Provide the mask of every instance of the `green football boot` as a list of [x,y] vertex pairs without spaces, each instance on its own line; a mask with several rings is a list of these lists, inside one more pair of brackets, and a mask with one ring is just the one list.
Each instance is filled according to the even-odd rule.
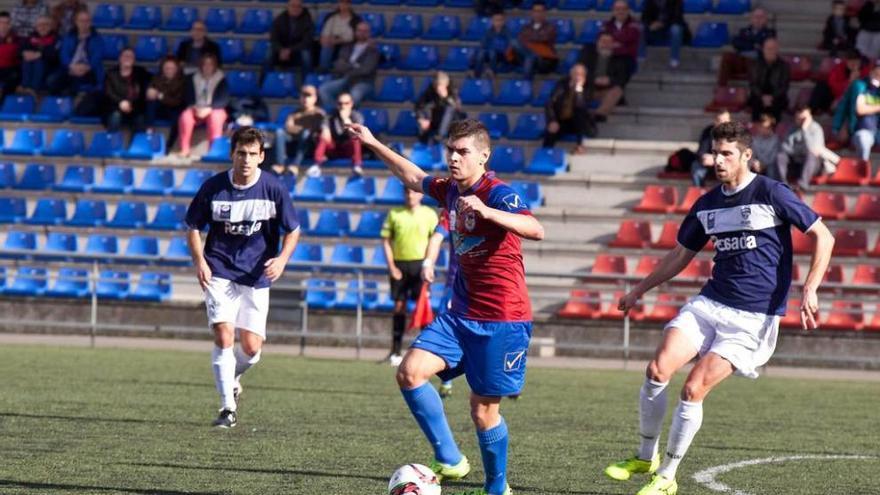
[[652,474],[659,468],[660,462],[659,453],[650,461],[640,459],[636,456],[613,464],[605,468],[604,473],[609,477],[615,480],[622,481],[630,480],[632,474],[637,474],[641,473]]
[[429,468],[435,473],[439,481],[450,480],[458,480],[467,476],[471,469],[468,459],[464,455],[458,464],[454,465],[445,464],[434,460],[429,464]]
[[640,489],[637,493],[637,495],[676,495],[677,491],[677,482],[673,479],[668,479],[663,476],[655,474],[650,482]]

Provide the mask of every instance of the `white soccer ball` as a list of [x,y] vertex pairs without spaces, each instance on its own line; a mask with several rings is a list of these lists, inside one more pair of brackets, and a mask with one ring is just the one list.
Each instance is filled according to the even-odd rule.
[[389,481],[388,490],[388,495],[440,495],[441,491],[441,487],[438,479],[434,472],[429,468],[423,465],[417,464],[408,464],[402,466],[396,470]]

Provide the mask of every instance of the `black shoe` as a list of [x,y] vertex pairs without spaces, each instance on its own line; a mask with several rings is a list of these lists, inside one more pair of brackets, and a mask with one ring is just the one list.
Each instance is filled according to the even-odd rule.
[[228,409],[224,409],[220,411],[217,419],[212,423],[213,426],[226,429],[235,427],[237,424],[237,416],[236,412]]

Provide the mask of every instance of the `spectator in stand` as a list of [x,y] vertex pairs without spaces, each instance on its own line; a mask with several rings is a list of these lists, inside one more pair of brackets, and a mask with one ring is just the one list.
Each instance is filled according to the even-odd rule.
[[12,23],[12,28],[15,35],[21,38],[30,35],[36,24],[36,22],[39,17],[48,15],[48,9],[43,0],[20,0],[19,5],[13,8],[11,17]]
[[335,101],[336,97],[344,92],[349,93],[354,100],[354,104],[357,105],[373,92],[374,83],[380,59],[379,49],[371,38],[371,29],[368,23],[363,21],[358,23],[355,32],[355,42],[345,46],[340,50],[331,73],[333,78],[320,86],[319,93],[322,102],[328,102]]
[[[866,125],[870,127],[872,118],[863,119],[869,115],[861,115],[857,104],[861,98],[862,103],[861,108],[863,112],[872,108],[867,104],[872,101],[879,102],[878,93],[880,89],[880,69],[876,66],[871,69],[866,77],[855,81],[851,83],[837,105],[832,125],[832,132],[839,143],[847,143],[852,139],[858,151],[859,147],[854,137],[856,132]],[[873,143],[867,147],[868,154]],[[869,132],[863,139],[871,136]]]
[[[306,85],[301,88],[300,93],[301,108],[286,118],[284,127],[276,132],[275,163],[272,168],[276,174],[281,175],[286,171],[296,178],[300,167],[306,156],[314,156],[318,141],[321,134],[326,115],[324,111],[318,104],[318,95],[317,88],[312,85]],[[292,162],[288,163],[288,156],[293,156]]]
[[568,76],[562,78],[555,86],[545,106],[545,110],[547,126],[545,131],[543,147],[553,147],[563,134],[571,133],[576,135],[577,144],[572,153],[581,155],[587,151],[583,143],[584,137],[594,137],[596,133],[596,128],[590,109],[590,90],[588,85],[587,70],[583,64],[577,63],[570,70]]
[[[505,4],[504,0],[477,0],[475,3],[477,17],[485,17],[492,16],[503,12]],[[514,2],[510,2],[517,4],[521,3],[521,0]]]
[[598,99],[601,103],[594,113],[594,117],[597,122],[605,122],[624,95],[624,89],[629,79],[628,63],[625,56],[618,56],[613,53],[614,40],[610,33],[604,32],[599,35],[595,45],[587,45],[582,49],[579,61],[586,66],[588,77],[588,85],[592,91],[591,99]]
[[680,50],[682,45],[690,43],[690,30],[684,18],[683,0],[645,0],[642,9],[643,39],[643,45],[663,45],[668,43],[670,48],[670,57],[669,64],[670,68],[677,68],[680,63]]
[[195,20],[191,26],[189,38],[182,41],[179,45],[176,54],[177,60],[180,62],[184,75],[190,75],[198,71],[199,64],[203,55],[207,53],[213,54],[220,64],[222,61],[220,47],[216,42],[207,37],[207,29],[205,23],[200,20]]
[[555,71],[559,58],[555,48],[556,32],[556,26],[547,20],[546,6],[542,3],[536,2],[532,7],[530,16],[532,21],[523,27],[512,46],[518,57],[522,62],[524,73],[527,79],[532,79],[536,73],[544,74]]
[[142,67],[135,64],[136,55],[132,48],[125,48],[120,53],[118,60],[118,65],[109,70],[106,74],[104,85],[104,109],[102,116],[107,130],[111,132],[119,131],[123,125],[128,126],[133,133],[143,130],[144,126],[145,98],[146,90],[150,80],[150,73]]
[[752,145],[753,157],[752,162],[750,165],[753,172],[766,175],[770,169],[775,168],[780,148],[780,141],[775,129],[776,121],[772,116],[766,114],[762,114],[757,122],[753,123],[752,133],[753,135]]
[[0,14],[0,101],[15,90],[19,84],[21,77],[20,44],[18,39],[12,30],[11,19],[8,12],[2,11]]
[[870,60],[874,60],[880,56],[880,0],[867,0],[862,6],[858,13],[859,30],[856,37],[855,44],[858,51],[865,57]]
[[631,15],[629,4],[626,0],[615,0],[612,9],[612,18],[606,21],[603,26],[603,33],[610,33],[613,38],[615,56],[622,57],[626,60],[628,71],[630,76],[635,73],[637,66],[637,61],[641,36],[641,27]]
[[691,174],[693,185],[699,187],[704,187],[707,180],[715,178],[714,166],[715,164],[715,158],[712,152],[712,148],[713,142],[711,134],[713,128],[718,125],[731,121],[731,113],[727,110],[720,110],[715,117],[713,123],[704,128],[699,138],[696,158],[691,165]]
[[457,89],[451,82],[449,75],[442,71],[437,71],[433,81],[420,96],[414,105],[419,127],[419,141],[424,144],[432,141],[437,142],[444,140],[447,136],[449,127],[451,123],[461,117],[461,103]]
[[60,37],[64,37],[75,28],[75,15],[79,12],[88,10],[86,3],[79,0],[62,0],[52,8],[51,15],[55,22],[56,31]]
[[732,38],[731,43],[735,51],[722,53],[717,84],[721,86],[727,86],[730,79],[736,75],[748,74],[766,39],[776,37],[776,30],[769,26],[769,17],[766,10],[759,7],[751,12],[749,25],[743,28]]
[[868,75],[870,68],[868,64],[864,64],[859,53],[852,48],[845,53],[843,62],[836,65],[830,71],[827,80],[817,80],[811,93],[809,106],[814,115],[835,109],[849,86],[855,81]]
[[92,26],[90,13],[82,9],[75,15],[75,28],[68,34],[62,38],[60,53],[60,67],[50,78],[48,82],[49,89],[52,94],[72,95],[82,92],[90,92],[99,89],[104,80],[103,55],[103,39]]
[[309,10],[303,6],[303,0],[288,0],[287,9],[277,16],[272,24],[270,37],[272,54],[271,65],[277,69],[291,69],[296,67],[300,68],[301,82],[311,71],[313,66],[312,55],[315,33],[315,25]]
[[45,89],[45,80],[47,75],[52,73],[57,69],[58,61],[58,37],[52,28],[53,22],[49,16],[42,16],[37,18],[34,30],[29,36],[23,39],[21,55],[22,61],[22,79],[19,92],[34,94]]
[[[490,28],[484,36],[475,60],[474,75],[478,78],[486,76],[493,78],[500,68],[507,64],[508,52],[513,45],[514,39],[510,34],[505,22],[505,17],[503,13],[497,13],[492,15]],[[488,69],[483,68],[488,64]]]
[[336,9],[326,17],[320,35],[320,45],[319,70],[323,73],[329,72],[332,67],[336,55],[343,46],[354,41],[354,34],[357,25],[362,19],[353,12],[351,0],[340,0]]
[[761,114],[768,113],[779,121],[784,110],[788,108],[788,92],[790,81],[790,69],[788,64],[779,57],[779,42],[774,38],[768,38],[763,45],[761,55],[754,66],[750,80],[750,90],[749,103],[752,113],[752,120],[758,120]]
[[153,76],[147,88],[146,93],[145,126],[152,131],[158,118],[170,122],[171,126],[167,141],[169,147],[174,145],[178,134],[178,123],[180,115],[186,107],[186,92],[187,80],[178,61],[175,57],[168,56],[161,62],[159,73]]
[[786,183],[789,174],[797,176],[795,190],[800,192],[809,191],[811,179],[819,172],[822,165],[822,158],[825,148],[824,132],[820,124],[813,119],[809,107],[805,105],[798,105],[794,112],[796,126],[789,133],[783,142],[776,163],[776,167],[768,167],[768,175],[772,178]]
[[[877,142],[880,116],[880,64],[872,69],[868,78],[859,80],[854,83],[852,88],[854,104],[854,121],[852,139],[858,155],[863,160],[869,160],[872,146]],[[836,120],[835,127],[839,126]]]
[[364,119],[361,113],[354,109],[354,101],[351,94],[344,92],[338,95],[337,106],[332,112],[325,117],[315,155],[315,164],[308,169],[307,174],[311,177],[317,177],[321,175],[321,167],[328,159],[350,159],[352,163],[352,171],[354,175],[363,175],[361,141],[350,136],[346,129],[346,125],[353,123],[362,124]]
[[832,3],[832,12],[826,20],[825,26],[823,30],[823,36],[820,48],[829,51],[831,56],[835,56],[839,53],[848,51],[853,48],[856,32],[851,23],[851,19],[846,16],[846,3],[842,0],[834,0]]
[[192,136],[195,126],[202,121],[206,123],[209,144],[222,135],[227,116],[226,107],[229,102],[229,95],[227,83],[223,71],[219,68],[219,64],[216,56],[210,53],[202,55],[198,72],[190,76],[186,89],[186,100],[187,107],[181,114],[178,121],[180,156],[186,158],[190,157]]

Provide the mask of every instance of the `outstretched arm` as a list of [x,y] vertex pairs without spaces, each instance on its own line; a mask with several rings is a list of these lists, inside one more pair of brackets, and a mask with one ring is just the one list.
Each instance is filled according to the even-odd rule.
[[423,192],[422,185],[422,181],[428,174],[413,163],[395,152],[376,139],[371,132],[366,126],[359,124],[348,124],[346,128],[352,137],[361,141],[363,145],[371,149],[377,156],[381,160],[386,164],[391,172],[402,181],[405,186],[410,189],[419,192]]
[[487,206],[476,195],[462,196],[458,200],[458,210],[460,215],[464,215],[471,210],[486,220],[492,222],[513,233],[521,237],[531,240],[543,241],[544,235],[544,230],[541,224],[534,216],[508,212]]
[[803,288],[802,301],[800,312],[802,327],[806,330],[817,328],[816,317],[818,310],[818,302],[817,291],[829,265],[835,239],[831,233],[821,220],[817,220],[806,233],[815,240],[815,245],[808,274]]
[[638,284],[627,294],[620,299],[618,309],[625,313],[635,305],[642,295],[657,286],[669,280],[678,274],[687,266],[697,253],[679,244],[664,257],[655,270]]

